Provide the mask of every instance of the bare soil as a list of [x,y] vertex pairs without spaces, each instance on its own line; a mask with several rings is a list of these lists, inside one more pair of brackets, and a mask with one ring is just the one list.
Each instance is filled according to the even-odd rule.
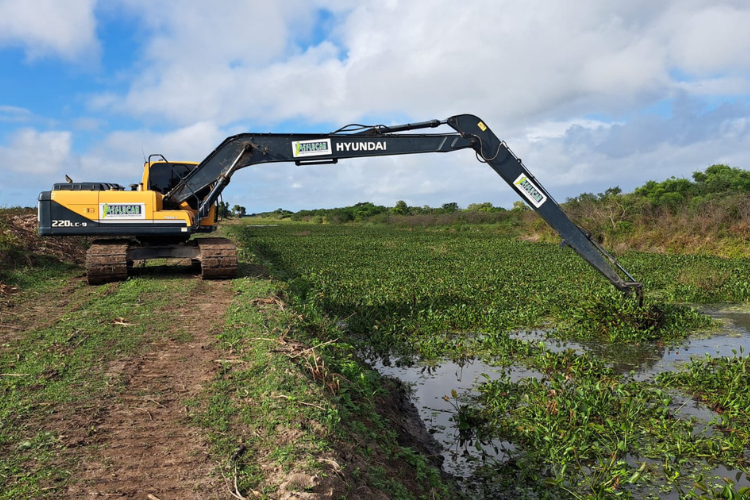
[[[63,314],[74,312],[88,303],[90,296],[98,289],[85,286],[85,279],[82,275],[66,283],[60,288],[45,294],[44,299],[26,298],[23,303],[13,299],[18,291],[16,287],[12,287],[0,283],[0,336],[5,342],[17,339],[23,332],[45,328],[56,323]],[[114,289],[113,285],[105,286],[106,294]]]
[[190,499],[228,498],[228,493],[221,479],[212,475],[215,463],[210,454],[206,440],[195,426],[189,425],[185,401],[197,396],[204,385],[215,376],[220,352],[215,349],[214,334],[221,327],[224,313],[232,298],[231,284],[227,282],[201,281],[188,303],[193,305],[178,314],[173,325],[174,333],[189,333],[191,341],[165,341],[152,344],[150,352],[140,356],[118,360],[110,365],[108,372],[110,376],[124,385],[124,391],[102,404],[84,428],[78,427],[77,433],[86,445],[75,481],[69,488],[66,498],[104,497],[109,498],[131,498]]
[[[36,214],[25,214],[11,215],[0,222],[4,222],[0,227],[3,231],[3,236],[11,241],[25,254],[23,258],[30,264],[40,257],[51,257],[63,262],[71,262],[81,264],[85,262],[85,252],[88,239],[81,237],[40,237],[37,230],[38,226]],[[3,265],[4,257],[0,251],[0,265]]]

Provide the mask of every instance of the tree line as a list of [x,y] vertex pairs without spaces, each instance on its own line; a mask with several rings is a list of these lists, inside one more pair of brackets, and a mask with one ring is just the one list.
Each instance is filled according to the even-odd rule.
[[[574,222],[593,234],[610,249],[634,249],[662,252],[705,252],[729,256],[750,256],[750,172],[723,164],[715,164],[702,171],[694,172],[691,178],[671,178],[661,181],[651,180],[627,194],[617,185],[599,193],[585,193],[567,200],[561,205]],[[270,218],[336,224],[355,222],[386,223],[413,226],[476,224],[493,224],[518,233],[521,237],[554,242],[557,236],[523,201],[517,201],[511,210],[494,206],[490,202],[474,203],[462,209],[456,202],[445,203],[439,207],[411,206],[400,199],[393,208],[364,201],[348,207],[293,211],[282,209],[255,215]]]
[[649,181],[630,193],[623,193],[618,186],[599,194],[585,193],[566,201],[563,208],[575,222],[597,235],[610,246],[620,245],[630,248],[667,252],[715,253],[728,256],[750,255],[747,244],[750,239],[750,172],[723,164],[715,164],[703,171],[693,172],[692,179],[671,177],[661,182]]

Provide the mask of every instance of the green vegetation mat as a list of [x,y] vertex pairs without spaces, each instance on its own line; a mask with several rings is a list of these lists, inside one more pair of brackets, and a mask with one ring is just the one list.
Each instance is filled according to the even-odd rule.
[[[555,326],[558,336],[632,341],[683,337],[689,328],[708,326],[708,318],[674,303],[711,301],[720,296],[726,300],[745,301],[750,295],[750,264],[743,259],[729,260],[688,257],[677,258],[643,253],[623,255],[621,262],[642,280],[649,293],[642,306],[633,298],[614,292],[611,285],[569,249],[555,245],[519,241],[493,232],[492,226],[468,227],[461,231],[445,230],[404,229],[385,225],[329,226],[287,224],[273,227],[252,227],[236,230],[239,241],[262,256],[279,277],[287,281],[299,307],[310,317],[323,314],[344,322],[349,332],[367,336],[367,343],[392,350],[395,346],[423,357],[490,353],[497,336],[514,330]],[[455,332],[483,334],[457,338],[447,335]]]
[[[284,224],[264,227],[233,227],[234,234],[245,250],[283,280],[295,307],[310,324],[326,322],[339,326],[338,338],[356,343],[360,353],[398,355],[403,359],[468,359],[481,357],[500,366],[522,366],[539,375],[516,380],[506,377],[477,386],[479,395],[467,399],[454,394],[457,426],[486,462],[480,470],[491,496],[502,493],[521,498],[657,498],[662,497],[747,498],[747,453],[744,448],[748,431],[746,395],[739,388],[723,394],[722,406],[740,410],[723,412],[713,423],[679,415],[680,406],[693,395],[707,393],[715,377],[698,376],[694,366],[684,375],[643,382],[614,371],[593,353],[553,352],[541,344],[520,340],[509,335],[520,330],[543,329],[553,336],[616,344],[661,343],[683,339],[695,330],[713,327],[714,321],[684,303],[745,302],[750,298],[750,262],[744,259],[629,253],[621,256],[620,262],[644,283],[647,294],[643,304],[612,290],[611,285],[568,249],[555,245],[518,241],[494,232],[492,226],[420,229],[378,225],[347,225]],[[721,466],[746,475],[737,485],[726,484],[715,478]],[[502,460],[481,452],[482,448],[508,443]],[[747,385],[747,374],[729,375],[737,386]]]

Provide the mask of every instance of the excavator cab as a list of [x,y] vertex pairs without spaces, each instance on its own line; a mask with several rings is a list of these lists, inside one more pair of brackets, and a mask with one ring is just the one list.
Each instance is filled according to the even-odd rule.
[[198,165],[198,163],[188,162],[174,163],[163,160],[155,162],[149,162],[145,165],[142,185],[148,190],[155,191],[164,195],[168,193],[173,188]]
[[[199,164],[195,162],[170,162],[162,155],[151,155],[144,166],[144,171],[140,189],[154,192],[161,196],[162,209],[178,209],[190,212],[195,219],[199,208],[212,188],[204,188],[180,203],[171,203],[164,196],[178,186],[182,180],[194,171]],[[218,220],[218,211],[214,202],[210,208],[207,216],[200,219],[196,228],[196,232],[208,232],[213,231]],[[161,159],[155,161],[150,160],[155,156]]]
[[204,217],[198,217],[198,208],[211,191],[211,187],[198,189],[192,197],[176,203],[165,200],[165,195],[196,169],[198,164],[193,162],[169,162],[159,154],[160,160],[145,162],[141,184],[132,185],[129,192],[118,184],[98,182],[71,182],[54,184],[53,190],[40,193],[38,206],[39,234],[53,236],[89,236],[97,238],[88,250],[86,264],[89,284],[96,284],[126,279],[134,262],[152,259],[189,259],[200,265],[202,278],[228,278],[236,276],[237,267],[236,250],[230,242],[221,238],[205,238],[189,241],[193,234],[214,232],[217,222],[215,202]]

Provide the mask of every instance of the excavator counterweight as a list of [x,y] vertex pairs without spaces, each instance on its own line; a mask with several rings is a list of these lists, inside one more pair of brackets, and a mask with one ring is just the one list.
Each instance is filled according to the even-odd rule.
[[[347,126],[328,134],[245,133],[228,137],[200,163],[169,163],[162,156],[160,161],[146,163],[142,182],[128,191],[116,184],[100,183],[56,184],[54,190],[41,193],[39,199],[39,232],[43,235],[82,235],[108,238],[93,245],[88,260],[89,281],[93,283],[123,279],[133,260],[168,256],[178,258],[183,255],[202,264],[204,278],[224,278],[236,274],[237,258],[233,245],[226,240],[211,238],[212,243],[193,243],[187,240],[194,234],[216,229],[216,204],[235,172],[250,166],[267,163],[292,162],[301,165],[332,163],[351,158],[428,153],[444,153],[467,149],[473,149],[479,161],[486,163],[532,207],[560,236],[566,243],[619,290],[642,297],[642,287],[584,231],[573,223],[517,156],[476,116],[465,114],[448,118],[403,125]],[[412,131],[448,125],[454,132],[422,134]],[[159,182],[153,181],[157,171],[161,171]],[[220,247],[218,255],[206,255]]]

